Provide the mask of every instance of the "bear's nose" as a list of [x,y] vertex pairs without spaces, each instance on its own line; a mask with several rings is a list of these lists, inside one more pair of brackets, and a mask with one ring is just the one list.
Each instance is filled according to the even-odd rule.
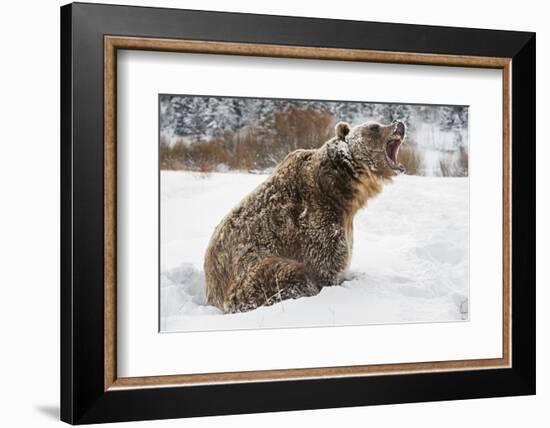
[[394,134],[400,135],[402,138],[405,134],[405,124],[401,121],[396,121],[398,120],[392,122],[392,123],[394,126]]

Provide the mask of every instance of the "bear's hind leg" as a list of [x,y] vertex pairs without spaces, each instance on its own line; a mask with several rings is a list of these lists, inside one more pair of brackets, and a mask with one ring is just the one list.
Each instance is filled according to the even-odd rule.
[[317,295],[320,289],[303,264],[294,260],[277,257],[268,257],[251,266],[248,270],[242,281],[234,283],[228,292],[224,304],[224,311],[228,313],[245,312],[261,306],[269,306],[287,299],[295,299],[301,297]]

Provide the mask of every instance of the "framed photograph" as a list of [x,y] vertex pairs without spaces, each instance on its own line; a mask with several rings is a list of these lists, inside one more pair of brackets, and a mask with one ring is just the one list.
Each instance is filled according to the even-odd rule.
[[61,419],[75,424],[535,394],[535,33],[75,3],[61,7]]

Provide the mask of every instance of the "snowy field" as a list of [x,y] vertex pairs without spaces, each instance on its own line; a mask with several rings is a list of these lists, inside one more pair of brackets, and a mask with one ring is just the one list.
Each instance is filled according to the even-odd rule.
[[262,307],[246,313],[226,315],[206,303],[203,267],[203,257],[213,230],[223,217],[245,195],[265,179],[265,175],[238,173],[218,173],[172,172],[162,171],[161,176],[161,256],[160,305],[161,331],[191,331],[366,324],[458,321],[468,319],[468,275],[469,211],[468,178],[452,178],[400,176],[356,215],[354,226],[354,245],[352,263],[346,280],[341,286],[324,288],[318,296],[284,301],[270,307]]

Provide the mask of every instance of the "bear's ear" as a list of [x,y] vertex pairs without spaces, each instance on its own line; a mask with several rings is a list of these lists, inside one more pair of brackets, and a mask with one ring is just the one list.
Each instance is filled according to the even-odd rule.
[[350,131],[350,128],[348,123],[344,122],[338,122],[335,127],[335,132],[336,138],[341,139],[339,140],[344,140]]

